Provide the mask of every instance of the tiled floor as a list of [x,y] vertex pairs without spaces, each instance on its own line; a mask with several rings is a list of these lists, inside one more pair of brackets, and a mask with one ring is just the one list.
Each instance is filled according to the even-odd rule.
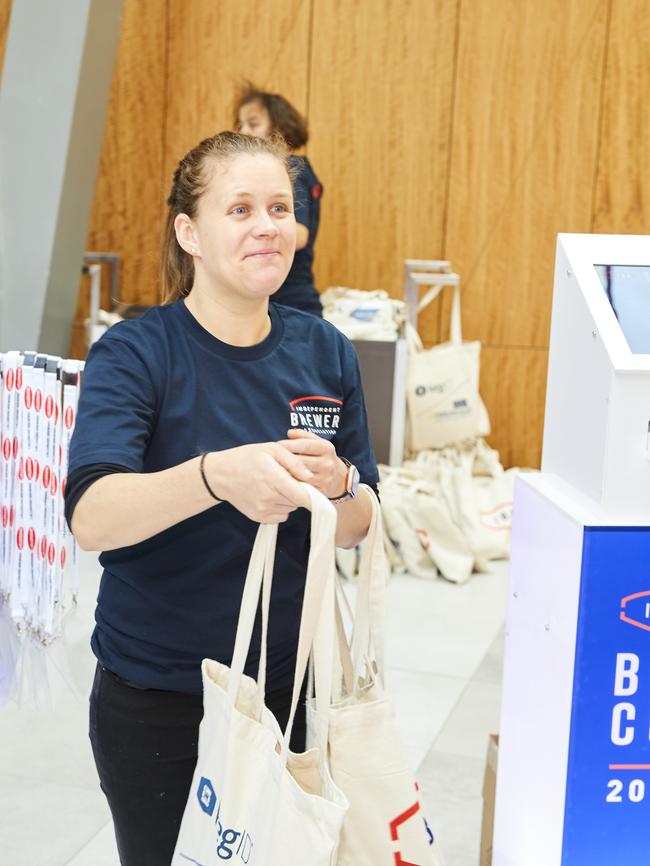
[[[388,686],[413,764],[417,769],[429,817],[445,853],[447,866],[477,866],[482,805],[481,790],[488,733],[498,731],[503,624],[506,604],[507,563],[494,563],[490,574],[478,574],[462,587],[439,580],[431,583],[404,576],[393,576],[388,590]],[[94,664],[88,645],[98,572],[94,554],[82,557],[82,602],[67,626],[65,643],[48,655],[53,705],[50,709],[9,706],[0,710],[0,862],[15,866],[119,866],[108,810],[98,786],[87,738],[87,697]],[[35,657],[30,661],[35,670],[44,661]]]

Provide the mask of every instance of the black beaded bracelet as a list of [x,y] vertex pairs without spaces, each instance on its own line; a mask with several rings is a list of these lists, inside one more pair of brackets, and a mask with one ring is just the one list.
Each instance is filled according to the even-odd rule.
[[219,503],[227,501],[217,496],[212,489],[209,484],[205,472],[204,467],[204,463],[207,456],[209,452],[206,452],[201,455],[199,466],[201,477],[206,488],[209,493],[214,500]]

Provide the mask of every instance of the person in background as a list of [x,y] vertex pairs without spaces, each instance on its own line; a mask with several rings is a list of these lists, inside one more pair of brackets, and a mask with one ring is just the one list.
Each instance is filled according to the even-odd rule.
[[[170,863],[196,764],[199,724],[203,715],[201,661],[207,657],[230,665],[246,572],[259,523],[279,523],[268,638],[266,704],[284,730],[289,712],[309,546],[310,520],[303,480],[331,499],[337,509],[337,545],[351,548],[366,535],[372,508],[365,490],[355,495],[359,479],[375,487],[378,480],[354,347],[333,325],[316,316],[268,302],[286,278],[293,258],[296,234],[288,152],[281,138],[263,139],[227,131],[199,143],[179,163],[169,199],[162,259],[164,302],[138,319],[115,324],[92,346],[85,368],[76,425],[71,443],[65,501],[66,518],[83,550],[101,550],[102,575],[91,644],[98,661],[90,702],[90,739],[101,785],[111,809],[122,866],[163,866]],[[292,750],[305,748],[305,707],[303,702],[292,731]],[[245,672],[254,675],[259,661],[260,631],[258,623]]]
[[[296,173],[294,184],[296,231],[296,252],[292,266],[286,280],[273,298],[274,302],[297,308],[321,316],[322,308],[313,278],[314,247],[319,227],[320,213],[320,200],[323,194],[323,187],[306,156],[291,155],[290,164]],[[293,152],[302,147],[309,141],[307,122],[283,96],[262,91],[247,83],[237,96],[235,111],[235,126],[242,133],[266,139],[275,133],[279,133]]]

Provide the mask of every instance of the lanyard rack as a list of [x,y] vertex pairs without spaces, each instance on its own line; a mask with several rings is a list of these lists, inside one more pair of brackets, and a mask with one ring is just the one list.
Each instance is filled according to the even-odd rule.
[[78,588],[78,545],[65,523],[63,501],[67,471],[69,445],[75,423],[80,380],[84,363],[36,353],[12,351],[0,354],[0,704],[23,693],[28,665],[24,663],[34,644],[46,648],[62,635],[65,614],[76,604]]

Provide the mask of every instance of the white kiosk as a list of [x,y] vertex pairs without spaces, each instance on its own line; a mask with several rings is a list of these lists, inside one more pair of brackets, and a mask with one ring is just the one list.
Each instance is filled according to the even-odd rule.
[[650,237],[560,234],[557,250],[541,475],[519,478],[515,492],[509,606],[507,620],[493,858],[493,866],[648,866],[650,862]]

